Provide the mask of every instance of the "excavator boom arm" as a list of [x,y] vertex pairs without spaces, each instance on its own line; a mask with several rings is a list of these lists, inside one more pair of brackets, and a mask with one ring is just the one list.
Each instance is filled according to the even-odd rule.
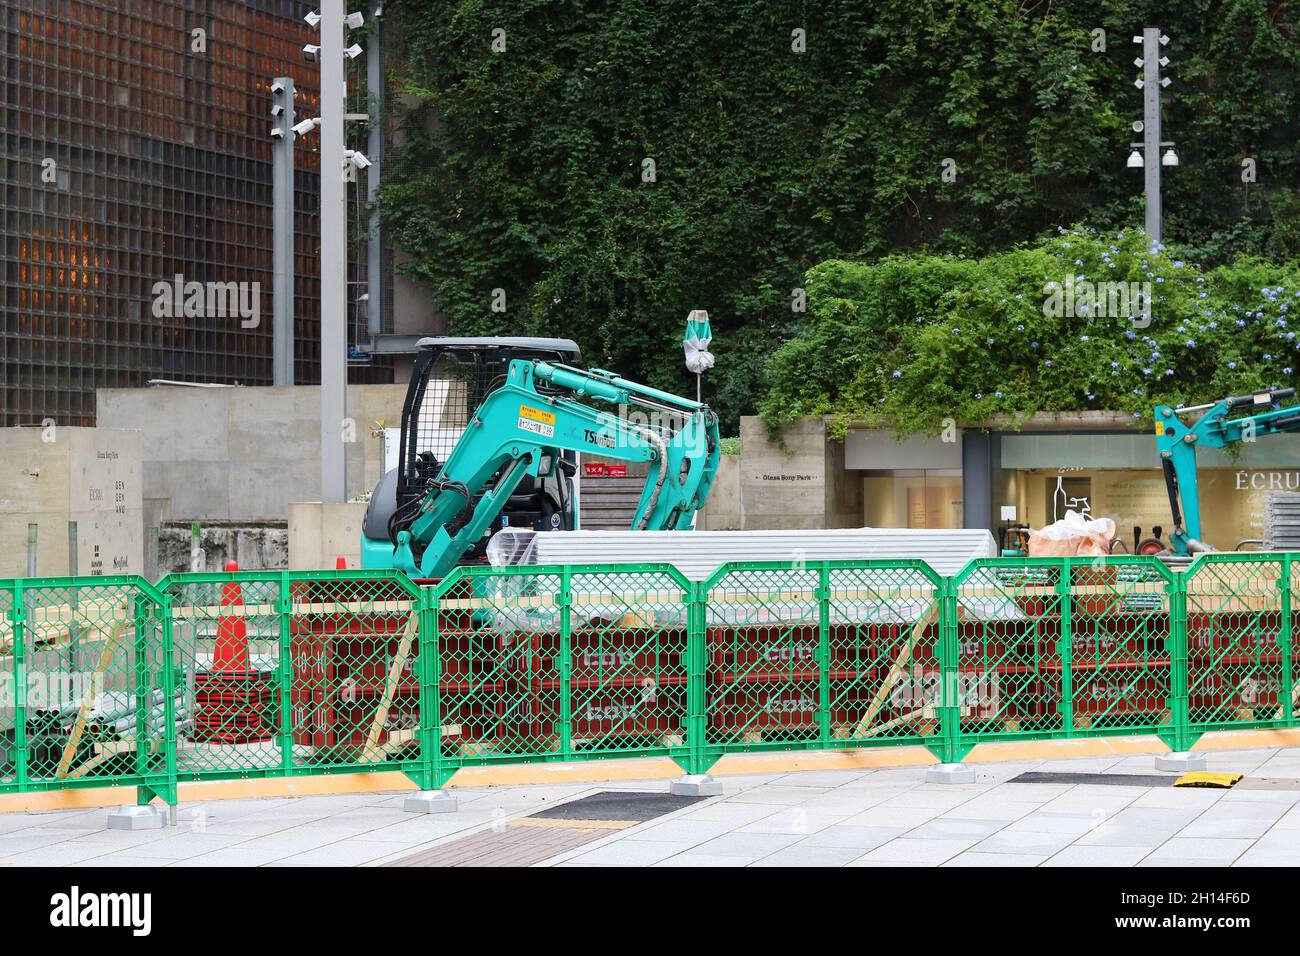
[[[485,534],[524,475],[547,475],[559,466],[564,451],[586,452],[651,466],[632,526],[637,529],[668,530],[690,528],[695,511],[705,504],[720,454],[716,418],[707,406],[640,385],[599,370],[585,371],[539,361],[511,361],[506,382],[487,395],[429,488],[408,528],[398,532],[393,564],[421,577],[440,577],[453,567],[468,548]],[[619,406],[620,414],[594,408],[580,399],[591,398]],[[650,409],[665,417],[626,411],[631,406]]]
[[[1156,438],[1174,523],[1171,541],[1175,553],[1185,555],[1196,549],[1205,547],[1201,540],[1202,530],[1197,479],[1196,447],[1223,448],[1244,441],[1254,441],[1258,436],[1300,431],[1300,406],[1277,407],[1277,402],[1295,395],[1295,388],[1273,389],[1250,395],[1229,397],[1208,406],[1178,410],[1163,405],[1155,408]],[[1204,409],[1205,413],[1191,425],[1185,424],[1179,415]],[[1229,417],[1243,408],[1265,408],[1269,410]]]

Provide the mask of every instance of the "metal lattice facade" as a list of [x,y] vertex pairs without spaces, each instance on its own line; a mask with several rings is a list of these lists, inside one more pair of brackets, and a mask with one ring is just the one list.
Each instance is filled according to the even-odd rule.
[[[316,34],[300,19],[310,4],[288,0],[0,0],[4,50],[0,103],[2,125],[0,199],[0,424],[93,424],[96,387],[141,387],[151,378],[249,384],[272,383],[272,187],[269,85],[275,75],[294,76],[302,115],[317,115],[316,73],[299,52]],[[295,302],[296,382],[319,381],[318,159],[314,137],[296,143]],[[245,328],[243,316],[158,316],[156,284],[179,276],[187,282],[259,284],[258,325]],[[355,381],[390,380],[387,367],[352,372]]]

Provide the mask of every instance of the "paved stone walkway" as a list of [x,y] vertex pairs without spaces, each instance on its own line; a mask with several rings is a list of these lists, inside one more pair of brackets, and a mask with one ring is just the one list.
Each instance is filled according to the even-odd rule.
[[[1256,787],[1219,790],[1104,784],[1007,782],[1025,771],[1152,775],[1151,755],[973,765],[979,776],[974,785],[926,785],[924,767],[720,777],[725,794],[570,845],[556,839],[556,854],[536,865],[581,866],[1016,866],[1295,865],[1300,848],[1300,749],[1208,752],[1209,770],[1245,773]],[[0,866],[226,866],[379,865],[458,856],[448,844],[468,837],[489,846],[482,833],[512,831],[515,821],[572,799],[608,790],[665,791],[666,781],[454,789],[461,806],[455,814],[415,815],[402,811],[403,794],[369,794],[215,801],[182,806],[178,828],[132,832],[105,829],[105,809],[0,814]],[[1262,778],[1281,780],[1277,788],[1255,783]]]

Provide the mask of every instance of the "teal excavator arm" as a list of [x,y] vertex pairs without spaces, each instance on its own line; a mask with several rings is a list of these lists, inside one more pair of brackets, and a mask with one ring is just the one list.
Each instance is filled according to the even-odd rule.
[[[390,565],[415,576],[433,579],[445,575],[473,543],[482,538],[524,476],[549,477],[566,450],[651,465],[633,523],[633,529],[668,530],[691,528],[695,511],[704,505],[717,467],[720,448],[716,417],[708,406],[641,385],[601,370],[583,370],[537,360],[512,360],[505,382],[486,396],[421,501],[415,518],[397,534]],[[614,405],[616,412],[600,410],[585,403],[590,398]],[[499,473],[495,485],[485,487]]]
[[[1175,526],[1170,538],[1173,552],[1180,555],[1212,549],[1201,540],[1202,531],[1197,483],[1196,447],[1222,448],[1243,441],[1253,441],[1257,436],[1300,431],[1300,405],[1278,407],[1278,401],[1295,396],[1295,388],[1266,390],[1252,395],[1230,397],[1213,404],[1176,410],[1168,406],[1157,406],[1155,410],[1156,438]],[[1186,425],[1179,416],[1199,411],[1205,412],[1194,424]],[[1269,409],[1235,417],[1229,416],[1245,408]]]

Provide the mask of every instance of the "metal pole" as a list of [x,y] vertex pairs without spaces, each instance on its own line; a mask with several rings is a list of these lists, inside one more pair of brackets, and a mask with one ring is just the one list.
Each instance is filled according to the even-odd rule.
[[28,524],[27,549],[27,577],[35,577],[37,572],[37,554],[38,524],[33,522]]
[[283,91],[273,95],[273,100],[284,109],[276,122],[283,135],[273,139],[273,383],[277,386],[294,385],[294,176],[294,82],[290,77],[276,77],[273,82]]
[[321,499],[323,503],[343,503],[346,499],[346,453],[343,430],[346,414],[347,302],[346,197],[343,174],[345,93],[343,0],[322,0],[320,11],[320,177],[321,199],[320,223],[321,405]]
[[[69,628],[68,664],[69,686],[71,686],[72,676],[79,668],[80,627],[78,623],[79,613],[79,588],[73,587],[71,594],[71,620]],[[68,520],[68,574],[74,578],[78,576],[78,526],[76,520]]]
[[[383,118],[385,98],[384,61],[382,50],[383,22],[372,12],[375,27],[367,48],[368,122],[367,157],[372,164],[367,170],[367,200],[370,210],[367,262],[367,327],[372,349],[377,338],[382,332],[384,298],[381,230],[378,193],[382,175],[385,132]],[[380,5],[376,4],[373,10],[378,10]]]
[[1161,226],[1162,213],[1161,202],[1161,162],[1160,67],[1161,47],[1159,40],[1161,34],[1159,28],[1145,28],[1143,33],[1144,153],[1145,185],[1145,225],[1149,244],[1153,245],[1162,241]]
[[157,582],[159,576],[158,572],[159,542],[160,530],[159,526],[149,526],[146,542],[146,575],[151,582]]

